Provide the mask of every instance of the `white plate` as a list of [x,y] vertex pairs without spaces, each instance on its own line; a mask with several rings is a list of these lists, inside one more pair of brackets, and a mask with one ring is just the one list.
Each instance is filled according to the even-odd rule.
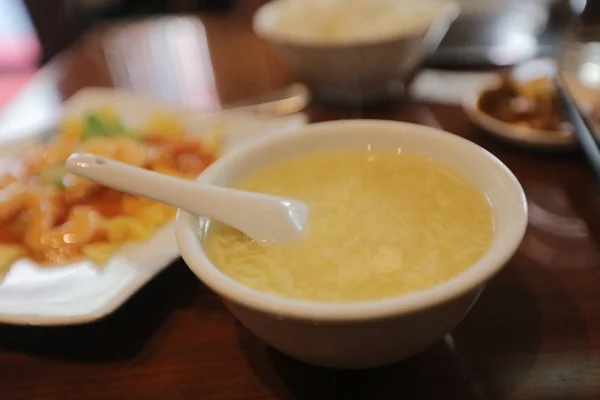
[[[16,261],[0,284],[0,322],[5,323],[36,325],[63,325],[90,322],[111,313],[158,273],[179,257],[179,253],[174,236],[173,223],[160,229],[151,239],[143,243],[126,245],[105,266],[99,267],[88,261],[83,261],[60,267],[43,267],[25,259]],[[207,135],[214,126],[223,126],[225,134],[226,151],[258,135],[279,133],[297,128],[307,122],[305,114],[297,114],[284,117],[268,118],[234,112],[203,114],[166,105],[128,93],[104,89],[86,89],[79,92],[65,103],[64,116],[76,116],[102,106],[111,106],[123,120],[125,125],[134,127],[144,123],[154,112],[167,111],[178,116],[190,134]],[[33,139],[0,143],[0,160],[5,160],[26,147]]]
[[[492,135],[503,140],[526,147],[553,150],[571,149],[575,147],[576,140],[573,134],[568,132],[555,132],[531,129],[506,123],[496,119],[481,111],[477,106],[478,101],[485,90],[493,89],[498,84],[494,84],[476,92],[468,94],[463,100],[463,109],[471,121]],[[542,77],[552,78],[556,72],[556,63],[550,59],[536,59],[514,67],[510,74],[519,82],[527,82]],[[568,78],[567,83],[573,95],[584,109],[591,109],[591,100],[599,92],[589,93],[590,89],[584,89]]]

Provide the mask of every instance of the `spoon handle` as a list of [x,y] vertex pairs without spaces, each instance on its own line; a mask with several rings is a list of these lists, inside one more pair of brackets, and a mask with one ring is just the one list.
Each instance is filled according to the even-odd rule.
[[184,209],[184,201],[187,196],[183,195],[182,190],[191,190],[195,192],[195,188],[190,187],[190,181],[172,177],[141,168],[135,167],[113,160],[87,153],[75,153],[68,158],[65,165],[70,172],[116,190],[144,197]]
[[188,211],[195,214],[223,220],[219,206],[222,202],[219,187],[209,187],[195,182],[173,177],[125,164],[117,161],[87,153],[75,153],[68,158],[65,165],[70,172],[116,190],[144,197]]
[[182,209],[196,215],[212,218],[235,228],[252,238],[259,241],[292,240],[301,234],[308,212],[306,205],[291,199],[210,185],[172,177],[129,165],[113,160],[87,153],[75,153],[68,158],[65,165],[70,172],[116,190],[144,197]]

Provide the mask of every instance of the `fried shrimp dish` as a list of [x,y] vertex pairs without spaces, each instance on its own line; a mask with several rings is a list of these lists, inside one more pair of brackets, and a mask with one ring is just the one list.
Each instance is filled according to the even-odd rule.
[[209,143],[192,136],[186,136],[184,130],[175,118],[163,115],[153,117],[145,126],[135,130],[127,129],[109,108],[88,114],[80,119],[64,121],[52,140],[32,147],[8,162],[0,175],[0,268],[5,269],[21,257],[27,257],[40,264],[51,265],[63,264],[87,257],[97,264],[104,264],[124,243],[147,240],[158,228],[174,218],[175,209],[149,200],[115,191],[69,173],[64,169],[64,161],[74,152],[87,152],[106,157],[135,166],[183,178],[194,179],[215,160],[217,149],[216,137]]

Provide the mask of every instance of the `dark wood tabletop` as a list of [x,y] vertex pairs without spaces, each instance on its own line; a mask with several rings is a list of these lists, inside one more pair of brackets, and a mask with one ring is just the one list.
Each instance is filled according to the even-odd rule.
[[[600,399],[600,199],[596,180],[580,154],[543,154],[525,151],[493,141],[472,126],[458,107],[405,101],[370,110],[339,110],[313,104],[307,111],[313,121],[360,117],[410,121],[439,127],[465,137],[492,151],[513,170],[525,188],[531,205],[530,228],[516,256],[488,286],[475,307],[455,330],[427,351],[396,365],[367,371],[334,371],[306,365],[266,347],[235,320],[215,295],[202,285],[180,260],[158,276],[115,313],[98,322],[82,326],[44,328],[0,325],[0,400],[93,399],[304,399],[451,399],[470,400],[507,399]],[[0,132],[33,129],[60,113],[60,103],[81,88],[91,86],[115,86],[194,107],[215,106],[259,95],[293,82],[295,77],[279,54],[252,34],[247,14],[235,14],[228,17],[173,17],[107,25],[96,28],[48,64],[0,117]]]

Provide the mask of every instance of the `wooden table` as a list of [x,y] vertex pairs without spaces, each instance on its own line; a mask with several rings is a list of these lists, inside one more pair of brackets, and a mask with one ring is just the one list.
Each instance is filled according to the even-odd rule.
[[[373,117],[433,124],[472,140],[492,151],[514,171],[527,191],[531,204],[531,226],[517,255],[491,283],[465,320],[444,340],[422,354],[393,366],[364,372],[337,372],[305,365],[268,348],[235,321],[213,293],[203,286],[179,260],[115,313],[102,321],[84,326],[48,328],[0,326],[0,399],[53,399],[307,399],[569,399],[600,399],[600,211],[594,178],[580,155],[534,154],[496,143],[474,129],[456,106],[416,104],[396,104],[383,109],[339,111],[313,105],[308,110],[313,121],[342,118]],[[214,106],[260,94],[294,81],[282,57],[252,35],[247,14],[226,18],[193,18],[157,20],[99,28],[50,63],[0,119],[0,133],[32,128],[60,112],[60,102],[85,86],[117,86],[192,106]]]

